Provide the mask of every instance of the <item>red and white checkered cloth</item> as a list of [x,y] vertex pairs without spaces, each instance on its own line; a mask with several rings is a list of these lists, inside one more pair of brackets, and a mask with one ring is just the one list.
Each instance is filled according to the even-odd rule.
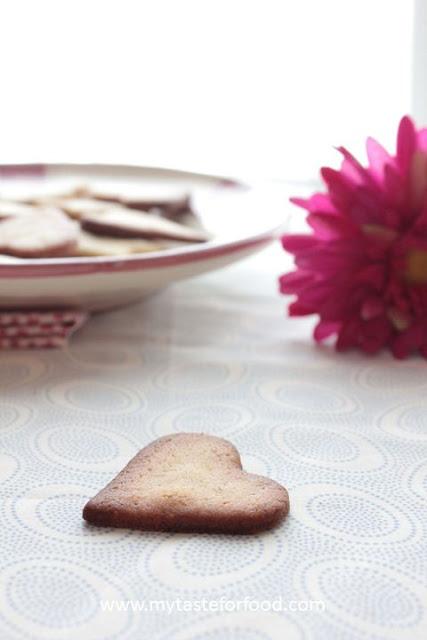
[[0,312],[0,349],[60,348],[66,345],[71,335],[82,326],[88,317],[87,313],[79,311],[32,311],[20,310],[14,311]]

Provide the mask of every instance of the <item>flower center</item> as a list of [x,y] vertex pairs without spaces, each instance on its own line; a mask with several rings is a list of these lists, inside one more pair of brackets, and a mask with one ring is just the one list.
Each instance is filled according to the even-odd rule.
[[427,251],[416,249],[414,249],[409,251],[406,257],[405,279],[412,284],[427,284]]

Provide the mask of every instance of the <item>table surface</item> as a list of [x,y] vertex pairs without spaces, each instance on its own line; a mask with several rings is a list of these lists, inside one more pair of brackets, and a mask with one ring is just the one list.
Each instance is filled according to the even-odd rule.
[[[285,300],[277,295],[276,275],[289,266],[277,245],[258,256],[227,270],[180,284],[149,299],[138,306],[95,317],[76,335],[65,351],[3,352],[0,357],[0,638],[5,639],[78,639],[277,640],[423,639],[427,637],[427,514],[427,364],[419,358],[397,363],[387,355],[372,359],[359,354],[336,355],[330,347],[316,347],[310,340],[311,319],[292,320],[285,318]],[[290,490],[291,512],[286,521],[274,531],[250,537],[160,534],[91,528],[81,520],[82,505],[112,478],[140,448],[161,435],[183,430],[207,432],[228,438],[239,448],[246,469],[275,478]],[[124,610],[102,611],[103,605]]]

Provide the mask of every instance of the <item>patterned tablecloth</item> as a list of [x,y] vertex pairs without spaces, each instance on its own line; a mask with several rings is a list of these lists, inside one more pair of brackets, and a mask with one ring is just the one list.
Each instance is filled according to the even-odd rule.
[[[357,354],[338,356],[329,347],[317,348],[308,339],[312,320],[286,320],[283,299],[276,294],[275,276],[285,265],[278,246],[255,258],[228,270],[176,286],[134,307],[93,318],[75,337],[65,351],[4,352],[0,354],[0,637],[4,640],[27,639],[244,640],[340,640],[373,639],[420,640],[427,637],[427,509],[427,363],[418,359],[395,363],[387,354],[373,360]],[[284,524],[272,532],[251,537],[154,534],[92,528],[82,523],[81,514],[83,503],[116,474],[139,449],[158,436],[180,430],[202,431],[226,437],[238,446],[247,469],[274,478],[289,488],[292,512]]]

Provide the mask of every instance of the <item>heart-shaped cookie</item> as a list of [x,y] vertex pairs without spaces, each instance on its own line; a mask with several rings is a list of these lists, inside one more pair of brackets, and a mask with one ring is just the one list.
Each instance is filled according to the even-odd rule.
[[83,518],[92,524],[111,527],[123,527],[152,531],[239,533],[252,533],[268,529],[279,523],[289,511],[289,499],[286,489],[270,479],[245,472],[242,468],[239,452],[231,443],[218,437],[203,434],[181,433],[160,438],[141,450],[112,481],[84,506]]

